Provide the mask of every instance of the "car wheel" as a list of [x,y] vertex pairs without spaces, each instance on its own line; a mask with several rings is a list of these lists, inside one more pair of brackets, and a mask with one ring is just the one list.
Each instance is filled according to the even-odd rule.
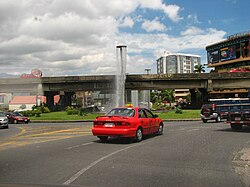
[[216,119],[216,122],[221,122],[221,116],[219,114]]
[[236,131],[243,129],[242,128],[242,124],[230,124],[232,129]]
[[162,135],[163,133],[163,124],[161,123],[158,130],[157,135]]
[[108,138],[108,136],[98,136],[98,138],[102,141],[106,141]]
[[207,119],[202,119],[203,123],[207,123]]
[[10,127],[8,125],[3,128],[9,129],[8,128]]
[[25,124],[28,124],[28,122],[25,122]]
[[136,132],[135,139],[137,142],[138,142],[142,141],[143,137],[143,134],[142,129],[143,128],[139,127]]
[[14,124],[18,124],[18,121],[16,120],[13,121]]

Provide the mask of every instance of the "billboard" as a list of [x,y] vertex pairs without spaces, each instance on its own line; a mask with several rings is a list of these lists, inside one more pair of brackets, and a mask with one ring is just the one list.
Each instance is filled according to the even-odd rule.
[[208,64],[213,64],[218,62],[219,60],[219,51],[217,50],[213,50],[215,51],[209,51],[207,52]]
[[42,72],[38,69],[33,69],[31,72],[31,74],[23,74],[19,77],[22,78],[41,78],[42,76]]
[[236,59],[235,47],[233,46],[229,47],[228,47],[220,49],[220,59],[221,61],[225,61],[229,60]]

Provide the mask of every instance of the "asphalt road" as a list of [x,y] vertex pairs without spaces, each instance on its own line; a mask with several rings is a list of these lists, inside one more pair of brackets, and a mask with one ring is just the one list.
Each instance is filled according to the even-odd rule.
[[0,129],[0,183],[39,184],[73,185],[88,186],[176,186],[228,186],[247,186],[241,176],[235,172],[235,167],[234,162],[239,152],[244,148],[250,148],[250,137],[249,139],[250,128],[247,128],[240,132],[233,132],[226,123],[210,123],[204,124],[201,122],[198,121],[194,122],[165,122],[164,135],[147,137],[141,143],[130,143],[125,140],[121,140],[113,139],[103,144],[90,134],[91,123],[53,124],[27,124],[10,125],[10,129]]

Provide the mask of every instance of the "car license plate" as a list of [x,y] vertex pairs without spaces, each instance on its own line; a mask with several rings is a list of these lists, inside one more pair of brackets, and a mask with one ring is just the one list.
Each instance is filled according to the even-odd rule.
[[107,123],[103,126],[108,127],[113,127],[115,125],[112,123]]
[[236,117],[235,120],[236,121],[240,121],[242,119],[240,117]]

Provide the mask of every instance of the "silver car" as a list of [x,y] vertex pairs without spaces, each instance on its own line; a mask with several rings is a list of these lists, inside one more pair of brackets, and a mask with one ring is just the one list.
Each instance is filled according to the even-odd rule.
[[6,115],[2,112],[0,112],[0,127],[4,128],[8,128],[8,119]]

